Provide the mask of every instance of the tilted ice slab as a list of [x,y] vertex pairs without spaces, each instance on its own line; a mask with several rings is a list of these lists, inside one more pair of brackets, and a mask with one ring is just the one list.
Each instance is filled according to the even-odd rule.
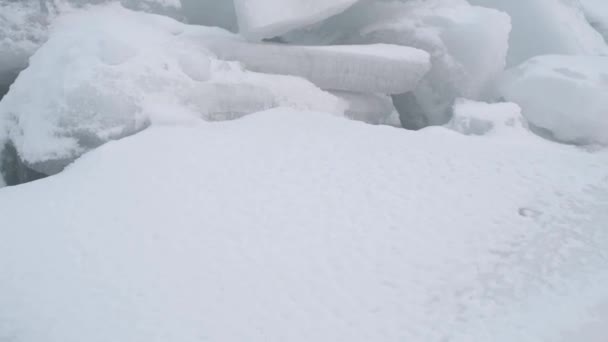
[[184,25],[169,18],[126,10],[118,5],[105,5],[74,13],[58,19],[47,43],[43,45],[31,59],[31,64],[19,77],[0,105],[0,131],[7,131],[8,138],[26,166],[42,174],[55,174],[80,155],[109,141],[131,135],[155,123],[173,123],[197,119],[214,120],[234,119],[253,112],[280,106],[302,109],[311,109],[342,114],[346,104],[334,96],[321,90],[306,80],[285,75],[266,75],[243,71],[239,65],[214,59],[200,42],[208,34],[209,28]]
[[538,56],[517,67],[507,71],[498,86],[500,96],[521,106],[525,116],[534,126],[547,131],[554,138],[560,141],[581,144],[608,144],[608,75],[608,57],[578,56],[555,56]]
[[449,119],[452,104],[455,98],[460,97],[475,99],[484,99],[484,91],[488,82],[492,80],[504,69],[510,28],[509,16],[496,10],[470,5],[464,0],[432,0],[422,1],[416,0],[405,2],[361,2],[344,13],[329,20],[314,29],[303,30],[289,34],[284,39],[291,42],[309,44],[320,41],[326,44],[343,44],[384,43],[415,47],[426,51],[431,55],[432,67],[430,71],[412,93],[395,96],[395,104],[401,115],[402,122],[405,127],[414,129],[432,125],[445,124]]
[[295,29],[317,23],[325,19],[344,11],[359,0],[234,0],[235,8],[239,26],[239,32],[244,36],[253,40],[259,40],[265,38],[272,38],[283,34]]
[[205,44],[221,59],[238,61],[249,70],[258,72],[299,76],[307,79],[323,89],[370,93],[397,94],[413,90],[430,68],[429,56],[426,52],[413,48],[386,44],[337,46],[297,46],[269,43],[252,43],[237,39],[227,39],[223,37]]
[[591,27],[583,15],[578,1],[568,0],[528,0],[524,1],[488,0],[470,0],[471,4],[495,8],[504,11],[512,17],[513,28],[510,39],[509,52],[507,61],[509,66],[514,66],[534,56],[548,54],[579,55],[608,55],[608,47],[600,34]]

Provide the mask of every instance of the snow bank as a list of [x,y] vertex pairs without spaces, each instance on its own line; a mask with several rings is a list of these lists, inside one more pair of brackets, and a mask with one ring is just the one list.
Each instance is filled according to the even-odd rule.
[[253,40],[260,40],[264,38],[272,38],[286,33],[294,29],[311,25],[322,21],[345,10],[359,0],[234,0],[235,7],[239,26],[239,32],[244,36]]
[[44,174],[55,174],[79,155],[106,142],[136,133],[155,121],[172,122],[190,118],[202,118],[208,120],[234,119],[250,113],[278,106],[342,113],[345,106],[341,101],[304,80],[285,76],[256,74],[243,71],[238,65],[216,60],[205,48],[203,43],[208,35],[219,35],[215,31],[201,27],[189,27],[168,18],[129,11],[117,5],[108,5],[68,15],[58,20],[49,40],[31,59],[31,66],[20,75],[10,92],[0,104],[0,114],[8,124],[10,140],[27,166]]
[[502,97],[520,105],[526,118],[536,127],[549,131],[553,138],[565,142],[581,144],[608,144],[608,80],[608,57],[560,56],[540,56],[532,59],[518,67],[507,71],[499,86],[499,92]]
[[469,0],[472,4],[494,8],[504,11],[510,15],[512,19],[513,29],[509,44],[509,52],[507,60],[509,66],[514,66],[534,56],[549,54],[578,55],[608,55],[608,47],[600,35],[587,22],[580,7],[580,2],[571,0],[536,0],[516,1],[494,0]]
[[453,109],[453,117],[446,126],[451,129],[466,135],[478,135],[482,136],[487,135],[511,138],[528,134],[527,124],[521,113],[521,109],[517,104],[511,103],[491,103],[479,102],[463,99],[457,99]]
[[439,127],[417,132],[362,124],[324,114],[275,110],[234,121],[153,128],[129,138],[109,143],[81,158],[62,174],[34,183],[0,190],[0,334],[18,342],[288,341],[479,342],[559,341],[561,333],[572,332],[571,341],[594,340],[578,338],[586,324],[607,319],[594,309],[608,298],[607,258],[608,154],[593,154],[538,139],[474,139]]

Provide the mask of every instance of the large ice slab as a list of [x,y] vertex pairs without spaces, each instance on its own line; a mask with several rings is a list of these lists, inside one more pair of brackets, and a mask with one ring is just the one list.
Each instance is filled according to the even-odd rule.
[[281,75],[266,75],[243,71],[240,65],[214,59],[201,43],[211,29],[184,25],[169,18],[126,10],[119,5],[103,5],[67,15],[58,19],[48,41],[32,56],[30,66],[22,72],[0,105],[0,116],[8,132],[8,137],[25,165],[39,173],[55,174],[80,155],[109,141],[131,135],[155,123],[173,123],[198,119],[213,120],[234,119],[253,112],[280,106],[302,109],[312,109],[341,114],[346,106],[343,101],[323,91],[304,79]]
[[325,19],[344,11],[359,0],[234,0],[235,7],[239,26],[239,32],[244,36],[250,39],[257,40],[265,38],[272,38],[283,34],[295,29],[317,23]]
[[369,93],[396,94],[413,90],[430,68],[429,56],[426,52],[414,48],[385,44],[329,46],[298,46],[269,43],[252,43],[237,39],[216,39],[207,43],[210,49],[221,59],[237,61],[243,64],[247,69],[259,72],[297,76],[305,78],[324,89]]
[[598,32],[593,29],[586,20],[581,9],[579,1],[565,0],[532,0],[518,1],[512,0],[508,1],[502,0],[469,0],[473,4],[495,8],[506,12],[511,16],[513,25],[508,56],[508,65],[514,66],[534,56],[548,54],[581,55],[608,55],[608,47]]
[[290,42],[310,44],[319,41],[329,44],[387,43],[415,47],[426,51],[431,55],[432,67],[430,71],[412,93],[394,96],[395,104],[400,113],[402,122],[405,127],[414,129],[432,125],[445,124],[449,119],[452,104],[455,98],[464,97],[475,99],[484,99],[486,85],[504,69],[510,28],[510,22],[508,16],[496,10],[470,5],[464,0],[439,0],[403,2],[364,2],[354,6],[346,12],[329,20],[318,27],[289,34],[285,39]]
[[608,57],[578,56],[538,56],[519,66],[506,72],[498,87],[500,95],[504,98],[520,105],[526,118],[536,127],[546,131],[554,138],[560,141],[579,144],[608,144],[608,75]]

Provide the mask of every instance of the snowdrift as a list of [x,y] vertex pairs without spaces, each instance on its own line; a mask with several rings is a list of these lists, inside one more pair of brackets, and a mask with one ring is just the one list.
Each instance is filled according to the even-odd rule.
[[608,247],[608,174],[606,153],[586,153],[524,133],[516,138],[504,135],[467,136],[439,127],[416,132],[364,124],[320,113],[286,111],[279,109],[233,121],[153,128],[90,152],[58,176],[0,191],[0,334],[18,342],[197,341],[430,341],[484,342],[541,341],[601,341],[608,332],[604,323],[608,314],[601,304],[608,300],[606,251]]

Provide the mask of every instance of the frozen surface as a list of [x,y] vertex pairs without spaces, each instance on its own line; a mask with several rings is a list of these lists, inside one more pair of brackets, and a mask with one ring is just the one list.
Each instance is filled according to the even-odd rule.
[[470,0],[471,4],[497,8],[509,14],[512,19],[513,29],[510,39],[510,45],[507,65],[514,66],[534,56],[548,54],[581,55],[608,55],[608,47],[600,35],[588,24],[582,11],[579,0],[527,0],[523,1],[487,0]]
[[565,142],[581,144],[608,144],[608,77],[608,57],[560,56],[540,56],[532,59],[520,66],[508,71],[500,82],[499,88],[500,95],[509,101],[517,102],[522,108],[524,116],[534,125],[549,132],[553,138]]
[[523,134],[515,138],[499,135],[465,136],[441,127],[416,132],[359,123],[317,113],[276,110],[233,121],[152,128],[135,136],[107,144],[83,157],[62,174],[23,186],[0,189],[0,336],[14,342],[295,341],[473,342],[604,341],[608,311],[608,258],[608,173],[606,152],[590,153]]
[[308,26],[322,21],[345,10],[359,0],[234,0],[235,8],[239,26],[239,32],[250,39],[257,40],[279,36],[295,29]]
[[166,123],[201,117],[208,120],[234,119],[250,113],[279,106],[331,112],[341,114],[346,106],[343,102],[302,79],[287,76],[258,74],[244,71],[236,64],[217,60],[210,55],[202,44],[209,34],[217,35],[215,31],[202,27],[188,26],[164,17],[128,11],[118,5],[105,5],[100,7],[75,12],[58,19],[48,42],[32,57],[30,67],[21,74],[0,105],[1,122],[8,130],[9,137],[22,159],[30,168],[45,174],[55,174],[79,155],[108,141],[133,134],[156,122]]
[[302,46],[268,43],[251,43],[236,39],[227,39],[223,38],[208,43],[209,48],[220,58],[240,62],[249,70],[260,72],[304,77],[323,89],[370,93],[395,94],[412,90],[430,69],[429,54],[421,50],[409,47],[385,44],[328,46]]
[[469,5],[465,0],[438,0],[422,1],[417,0],[405,2],[378,2],[366,1],[356,5],[344,13],[329,20],[316,28],[293,33],[284,38],[295,43],[313,43],[319,41],[330,44],[384,43],[415,47],[428,52],[431,56],[432,68],[412,94],[396,96],[395,102],[401,115],[402,123],[408,128],[420,128],[430,125],[445,124],[449,119],[451,106],[456,97],[465,97],[475,99],[484,99],[484,91],[486,84],[504,69],[510,29],[510,21],[507,15],[495,10]]

